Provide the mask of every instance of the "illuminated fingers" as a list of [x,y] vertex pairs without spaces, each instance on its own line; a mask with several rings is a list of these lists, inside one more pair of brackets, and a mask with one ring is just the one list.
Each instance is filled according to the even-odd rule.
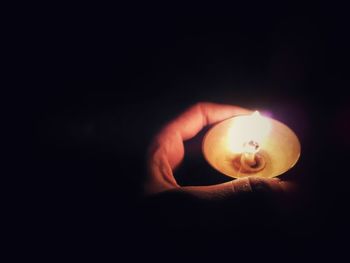
[[207,103],[201,102],[203,103],[198,103],[191,107],[168,124],[161,131],[156,137],[151,147],[151,155],[155,150],[157,148],[162,148],[168,159],[170,164],[173,169],[180,163],[184,155],[183,141],[194,137],[204,126],[215,123],[235,115],[248,113],[251,111],[236,106]]
[[194,137],[204,126],[215,123],[222,120],[237,115],[247,113],[251,111],[235,106],[201,102],[194,105],[165,126],[155,138],[152,143],[148,155],[148,177],[145,184],[145,189],[147,193],[155,193],[179,187],[173,175],[173,171],[181,162],[184,156],[184,148],[183,141]]

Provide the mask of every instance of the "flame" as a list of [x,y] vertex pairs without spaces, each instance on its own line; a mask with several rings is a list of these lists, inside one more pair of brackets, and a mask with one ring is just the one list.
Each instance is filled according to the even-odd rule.
[[271,124],[268,118],[261,116],[259,112],[255,111],[253,114],[246,116],[239,116],[235,118],[233,125],[230,130],[230,141],[231,139],[230,146],[231,150],[236,153],[251,152],[255,152],[259,149],[252,148],[250,142],[256,143],[261,146],[269,133],[271,128]]

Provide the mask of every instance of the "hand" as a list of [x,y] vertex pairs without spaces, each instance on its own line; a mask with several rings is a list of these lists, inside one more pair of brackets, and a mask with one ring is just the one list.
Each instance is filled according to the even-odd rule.
[[220,199],[225,198],[245,192],[253,192],[263,190],[270,190],[276,192],[287,191],[291,188],[291,183],[283,182],[276,178],[247,177],[230,181],[226,183],[209,186],[190,186],[182,187],[178,185],[174,177],[173,172],[176,167],[180,165],[184,157],[184,141],[194,137],[203,127],[226,119],[235,115],[246,114],[250,113],[251,111],[237,106],[223,105],[211,103],[197,103],[165,126],[154,139],[151,145],[148,156],[148,176],[145,185],[145,190],[147,194],[153,194],[163,192],[184,192],[203,199]]

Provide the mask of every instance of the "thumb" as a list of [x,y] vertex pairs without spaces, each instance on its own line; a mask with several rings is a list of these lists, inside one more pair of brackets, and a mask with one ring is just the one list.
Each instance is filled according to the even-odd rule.
[[177,189],[177,191],[182,191],[195,197],[202,199],[212,200],[216,200],[227,199],[239,195],[250,193],[285,193],[293,191],[295,187],[293,183],[281,181],[280,179],[276,178],[250,177],[244,177],[225,183],[215,185],[207,186],[196,186],[182,187]]

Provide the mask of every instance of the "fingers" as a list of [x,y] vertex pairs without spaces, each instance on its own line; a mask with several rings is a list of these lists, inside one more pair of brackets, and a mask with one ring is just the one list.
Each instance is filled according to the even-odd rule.
[[235,115],[246,114],[251,111],[235,106],[201,102],[194,105],[165,126],[155,138],[151,145],[148,155],[148,177],[145,186],[146,193],[155,193],[179,187],[173,175],[173,171],[181,162],[184,156],[184,148],[183,141],[194,137],[204,126],[215,123]]
[[215,123],[235,115],[246,114],[252,111],[235,106],[201,102],[194,105],[164,127],[160,133],[156,137],[152,145],[153,150],[156,148],[162,148],[168,159],[171,167],[173,169],[180,163],[184,155],[183,142],[195,136],[204,126]]
[[149,150],[147,163],[147,167],[148,171],[146,181],[144,185],[144,189],[146,194],[153,194],[175,188],[179,187],[173,175],[173,171],[174,167],[180,163],[184,155],[184,147],[183,142],[179,135],[175,133],[176,134],[170,134],[165,138],[156,138],[152,144]]
[[166,155],[162,149],[157,149],[148,160],[148,175],[145,182],[144,186],[144,190],[146,194],[154,194],[165,191],[171,189],[179,187],[173,175],[172,169],[170,166],[168,159]]

